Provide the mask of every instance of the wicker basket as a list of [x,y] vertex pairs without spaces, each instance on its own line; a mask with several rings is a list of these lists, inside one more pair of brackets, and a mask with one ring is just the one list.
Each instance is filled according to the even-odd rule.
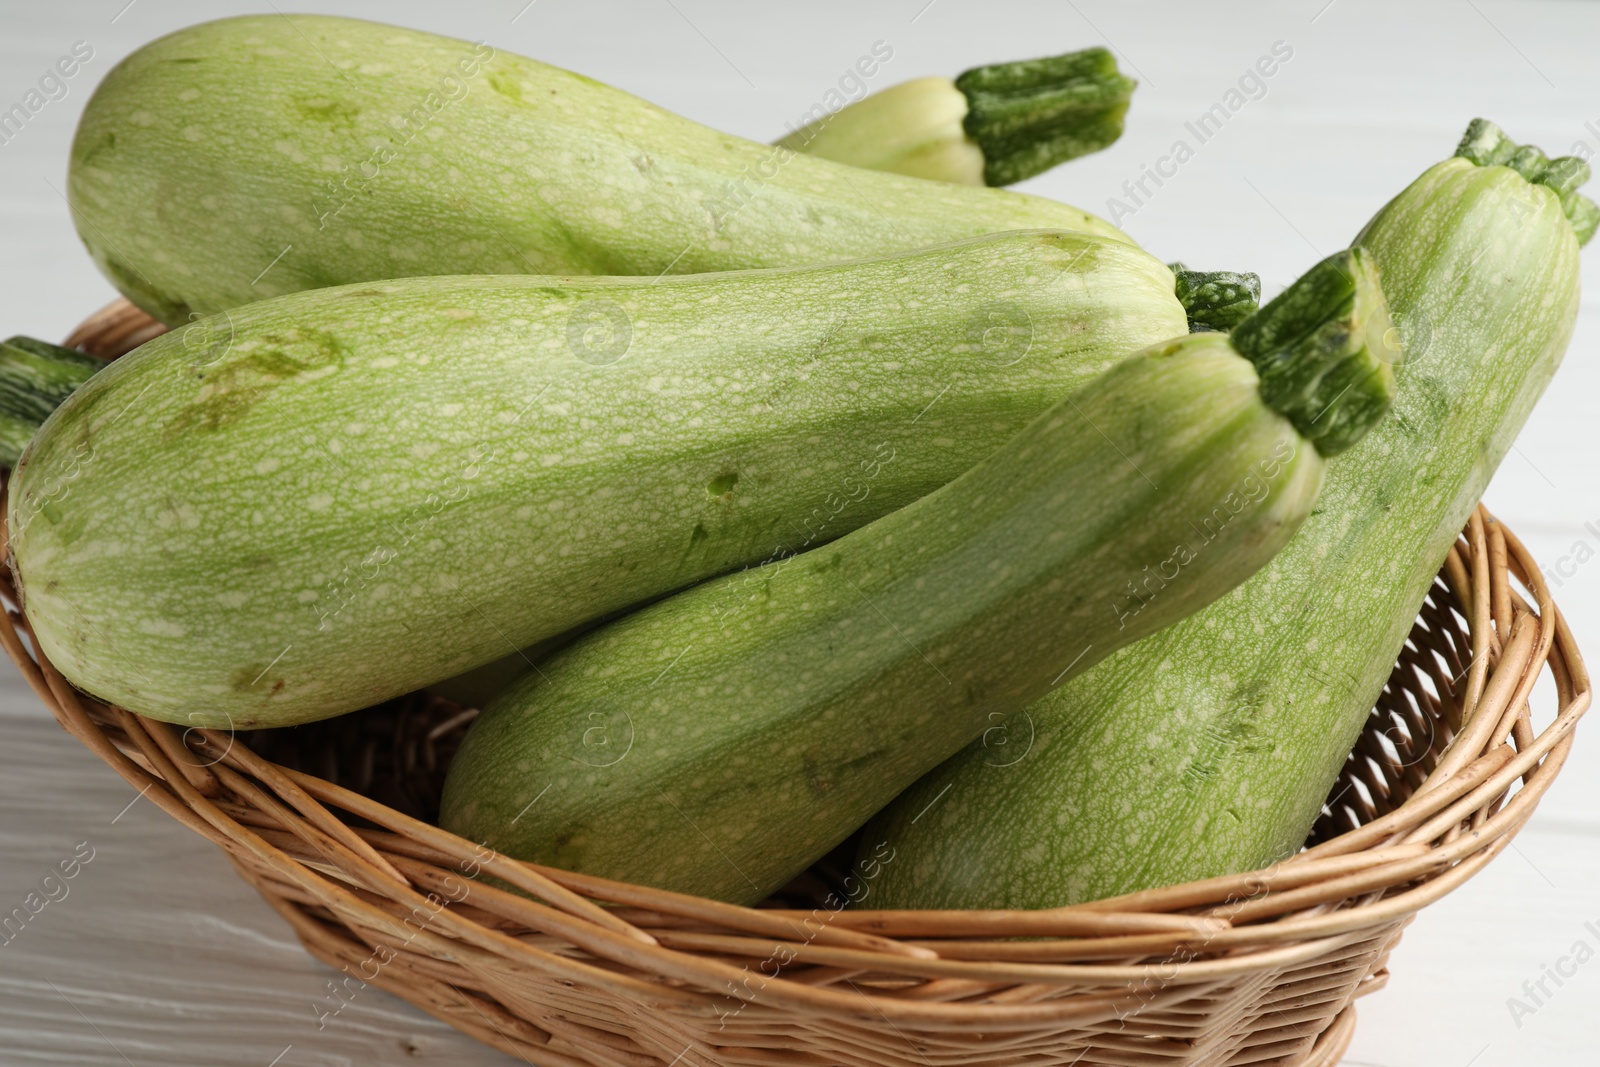
[[[25,620],[13,610],[0,640],[64,727],[174,817],[223,848],[315,956],[344,973],[352,993],[363,983],[380,986],[450,1024],[539,1067],[1336,1064],[1355,1025],[1351,999],[1382,986],[1387,956],[1416,910],[1460,885],[1511,842],[1564,762],[1591,687],[1570,633],[1523,545],[1480,507],[1448,559],[1308,848],[1273,868],[1046,912],[873,912],[839,907],[853,891],[825,864],[791,889],[822,896],[812,907],[790,894],[756,910],[510,861],[368,795],[378,767],[425,782],[468,716],[417,703],[367,714],[348,733],[359,768],[328,771],[346,783],[269,761],[259,740],[177,730],[78,694],[33,648]],[[98,314],[73,341],[108,356],[151,334],[152,327],[127,306]],[[1554,718],[1538,730],[1528,704],[1535,682],[1547,670],[1554,681]],[[417,790],[375,794],[424,812]],[[522,894],[471,877],[483,872]]]

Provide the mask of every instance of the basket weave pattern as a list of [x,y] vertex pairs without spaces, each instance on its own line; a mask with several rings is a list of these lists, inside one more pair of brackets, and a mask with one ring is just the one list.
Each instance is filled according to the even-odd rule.
[[[173,817],[216,843],[317,957],[342,972],[346,989],[378,985],[498,1048],[542,1067],[942,1067],[960,1065],[1334,1065],[1354,1030],[1353,998],[1383,986],[1387,956],[1411,916],[1467,879],[1509,844],[1561,768],[1591,688],[1571,635],[1524,546],[1480,507],[1448,558],[1306,850],[1268,869],[1065,908],[1031,912],[871,912],[871,869],[844,880],[822,867],[806,878],[818,902],[798,908],[790,895],[755,910],[511,861],[337,782],[264,759],[239,737],[148,721],[79,693],[36,651],[7,574],[0,581],[12,625],[0,627],[0,641],[63,726]],[[88,350],[114,357],[160,329],[124,304],[101,312],[72,338]],[[1557,705],[1535,725],[1528,698],[1547,671]],[[460,731],[469,716],[449,713],[426,740]],[[392,763],[421,767],[412,740]]]

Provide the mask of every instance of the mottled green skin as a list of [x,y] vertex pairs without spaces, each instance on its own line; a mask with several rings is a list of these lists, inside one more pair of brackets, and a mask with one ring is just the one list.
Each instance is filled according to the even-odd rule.
[[[1372,254],[1407,353],[1391,415],[1333,465],[1316,512],[1282,553],[1251,580],[1196,616],[1119,653],[1048,696],[920,781],[877,818],[868,837],[891,842],[899,857],[874,883],[874,900],[883,907],[1049,907],[1255,868],[1289,855],[1301,845],[1385,680],[1439,565],[1562,357],[1578,308],[1578,247],[1556,195],[1509,170],[1451,159],[1430,169],[1374,218],[1356,242]],[[913,826],[911,819],[947,786],[949,791]]]
[[[757,901],[832,848],[896,793],[986,728],[1111,651],[1199,608],[1255,571],[1287,540],[1314,503],[1325,461],[1260,396],[1256,372],[1220,334],[1174,340],[1130,358],[1055,406],[988,459],[939,491],[820,549],[697,587],[609,624],[557,653],[483,711],[452,764],[440,815],[443,827],[519,858],[731,901]],[[1172,580],[1135,612],[1127,587],[1177,555],[1181,545],[1191,552]],[[1205,540],[1204,521],[1247,481],[1268,486]]]
[[53,410],[104,365],[103,361],[77,351],[23,336],[16,336],[0,343],[0,465],[13,466],[36,429]]
[[1213,271],[1208,272],[1189,270],[1181,261],[1168,264],[1175,274],[1175,292],[1188,311],[1191,331],[1229,331],[1255,312],[1259,306],[1260,290],[1259,276],[1249,272]]
[[[10,493],[12,543],[31,621],[44,651],[76,685],[147,716],[215,725],[279,725],[334,715],[430,684],[587,620],[806,542],[828,540],[951,481],[1068,392],[1131,351],[1184,330],[1166,267],[1134,246],[1074,232],[1000,234],[912,255],[826,267],[650,280],[489,276],[401,280],[301,293],[236,309],[159,338],[89,379],[40,429],[16,470]],[[881,442],[897,453],[875,478],[860,477]]]
[[135,303],[169,324],[291,291],[393,277],[478,273],[653,275],[817,264],[933,246],[984,233],[1027,228],[1077,229],[1129,240],[1114,227],[1075,208],[1020,194],[866,171],[721,134],[585,77],[485,46],[359,20],[263,14],[190,26],[146,46],[115,67],[90,100],[74,141],[68,189],[79,233],[106,275]]
[[997,187],[1026,179],[1073,158],[1101,150],[1118,140],[1136,82],[1122,75],[1110,50],[1096,46],[1075,52],[1027,61],[996,64],[967,70],[954,83],[966,97],[970,108],[962,121],[966,134],[984,150],[986,184]]

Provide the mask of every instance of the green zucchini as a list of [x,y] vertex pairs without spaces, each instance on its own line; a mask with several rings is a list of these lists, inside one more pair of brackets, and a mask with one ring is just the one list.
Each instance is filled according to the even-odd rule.
[[75,135],[67,189],[79,233],[102,271],[136,304],[169,325],[292,291],[387,278],[474,273],[657,275],[820,264],[924,248],[996,231],[1042,228],[1083,230],[1126,242],[1120,230],[1078,209],[1021,194],[872,172],[721,134],[587,78],[494,48],[360,20],[280,14],[238,17],[193,26],[146,45],[113,68],[91,98]]
[[[1326,260],[1262,313],[1245,352],[1220,333],[1197,334],[1144,349],[1058,402],[993,455],[935,493],[823,547],[696,587],[580,637],[489,704],[465,737],[446,780],[440,825],[518,858],[725,900],[757,902],[828,851],[900,790],[981,731],[991,715],[1007,715],[1112,651],[1197,609],[1254,572],[1284,544],[1314,504],[1327,455],[1350,445],[1387,410],[1393,375],[1368,340],[1389,326],[1375,277],[1359,251]],[[1141,600],[1135,585],[1161,584]]]
[[276,726],[332,715],[429,685],[591,619],[807,542],[827,541],[953,480],[1069,391],[1130,352],[1185,328],[1168,269],[1132,244],[1075,232],[1018,232],[896,257],[814,268],[653,279],[490,276],[407,279],[305,292],[247,306],[160,337],[94,375],[46,421],[15,468],[10,493],[11,545],[28,615],[43,651],[82,689],[150,717],[220,726]]
[[[1191,332],[1228,329],[1242,321],[1258,307],[1260,287],[1256,274],[1225,271],[1204,272],[1191,270],[1180,263],[1168,264],[1175,277],[1175,295],[1183,306]],[[430,692],[468,706],[480,707],[552,649],[546,641],[536,646],[516,651],[464,674],[429,687]],[[5,383],[0,379],[0,391]]]
[[[20,335],[0,344],[0,468],[14,465],[26,442],[52,411],[105,363],[75,350]],[[1175,263],[1168,266],[1174,273],[1174,295],[1185,312],[1191,331],[1222,329],[1245,318],[1258,305],[1259,279],[1253,274],[1224,271],[1199,272]],[[999,308],[990,308],[985,330],[998,329],[989,339],[995,344],[1023,329],[1021,322],[1009,323],[993,316]],[[186,328],[199,334],[209,327],[196,324]]]
[[23,336],[17,336],[0,343],[0,466],[13,466],[35,430],[55,408],[105,364],[100,360],[74,350]]
[[794,151],[860,167],[971,185],[1003,186],[1031,177],[1070,159],[1104,149],[1120,138],[1130,98],[1137,83],[1123,76],[1109,50],[1095,47],[1057,56],[977,67],[954,79],[927,77],[901,83],[826,114],[819,104],[816,117],[776,143]]
[[1388,675],[1443,558],[1562,357],[1578,310],[1578,224],[1593,216],[1575,191],[1589,172],[1577,159],[1547,161],[1480,121],[1471,127],[1458,156],[1432,167],[1378,213],[1357,239],[1377,261],[1405,352],[1393,414],[1332,470],[1316,511],[1285,550],[1256,576],[1202,613],[1123,651],[1049,695],[918,782],[879,816],[868,836],[902,857],[873,884],[878,906],[906,908],[1043,908],[1263,867],[1300,848]]

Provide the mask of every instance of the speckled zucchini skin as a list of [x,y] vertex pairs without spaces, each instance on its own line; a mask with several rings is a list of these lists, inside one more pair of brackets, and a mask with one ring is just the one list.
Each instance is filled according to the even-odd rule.
[[299,293],[243,307],[163,336],[95,375],[45,421],[10,481],[10,543],[39,645],[75,685],[144,715],[222,727],[285,725],[345,712],[438,681],[591,619],[736,567],[826,541],[948,483],[1072,389],[1139,347],[1184,331],[1168,268],[1132,245],[1077,232],[1000,234],[922,253],[818,268],[650,279],[477,276],[399,280]]
[[887,839],[899,858],[873,883],[876,906],[912,908],[1035,908],[1063,905],[1264,866],[1299,849],[1390,671],[1438,567],[1563,355],[1579,305],[1578,245],[1557,193],[1504,166],[1481,166],[1456,157],[1431,168],[1374,217],[1356,241],[1373,254],[1407,354],[1391,415],[1332,468],[1316,511],[1284,551],[1250,580],[1199,614],[1118,653],[994,730],[916,784],[878,817],[867,835],[874,844]]
[[[1263,400],[1255,369],[1218,333],[1173,340],[1131,357],[1062,401],[956,482],[829,545],[767,567],[710,582],[610,623],[549,658],[483,711],[453,761],[442,804],[442,826],[519,858],[726,900],[757,902],[830,849],[899,791],[983,729],[1120,646],[1194,611],[1254,571],[1286,541],[1313,505],[1325,465],[1317,450]],[[1142,602],[1131,591],[1159,568],[1172,576]]]
[[360,20],[304,15],[236,17],[186,28],[141,48],[109,73],[86,107],[74,143],[67,187],[79,233],[102,269],[132,301],[169,324],[297,290],[394,277],[478,273],[640,275],[808,265],[914,250],[991,232],[1038,228],[1076,229],[1128,241],[1115,227],[1081,211],[1042,198],[857,169],[717,132],[590,79],[494,48]]

